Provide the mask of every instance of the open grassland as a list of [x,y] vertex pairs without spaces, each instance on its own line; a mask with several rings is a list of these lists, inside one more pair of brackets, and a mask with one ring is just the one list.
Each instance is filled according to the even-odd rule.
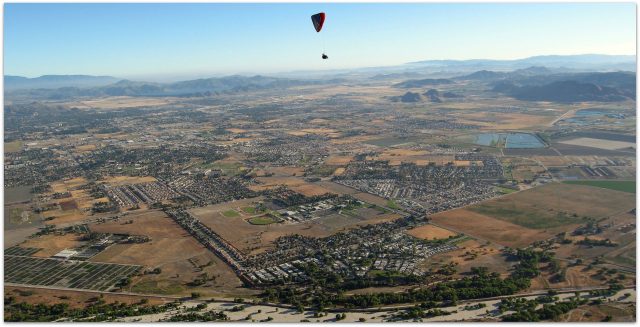
[[238,217],[241,215],[238,212],[232,209],[226,211],[224,211],[223,214],[226,217]]
[[[148,211],[127,216],[126,220],[133,223],[126,223],[115,221],[90,226],[92,231],[107,233],[119,233],[150,236],[151,241],[138,244],[115,244],[89,260],[96,262],[133,263],[143,265],[144,269],[151,270],[157,268],[161,269],[161,274],[148,274],[133,278],[131,286],[131,291],[149,294],[165,294],[186,295],[193,291],[197,291],[203,294],[225,294],[241,286],[241,282],[230,268],[161,211]],[[189,283],[200,277],[204,272],[213,277],[207,283],[208,287],[204,290],[204,285],[197,287],[190,287]]]
[[251,218],[247,221],[250,221],[248,222],[254,225],[268,225],[276,222],[271,218],[267,216],[260,216],[262,217],[257,217]]
[[581,180],[579,181],[565,181],[564,184],[581,185],[585,185],[602,188],[625,192],[632,193],[636,193],[636,181],[625,181],[603,180]]
[[495,244],[491,244],[472,239],[469,239],[457,244],[458,249],[452,251],[441,253],[435,255],[424,263],[428,267],[437,270],[440,265],[451,263],[455,265],[457,273],[460,277],[471,271],[471,267],[486,267],[492,272],[496,272],[504,276],[508,275],[509,268],[513,263],[506,260],[499,248]]
[[22,244],[21,242],[20,247],[33,248],[40,248],[41,250],[32,255],[36,257],[50,257],[65,249],[77,247],[82,245],[85,243],[79,240],[79,236],[75,234],[67,234],[61,235],[49,234],[27,239]]
[[90,109],[94,108],[101,109],[112,109],[133,108],[138,107],[159,106],[169,104],[175,102],[173,99],[167,97],[161,98],[157,97],[151,98],[121,96],[115,96],[111,97],[106,97],[93,100],[75,101],[66,103],[66,106],[81,109]]
[[85,308],[88,304],[93,302],[96,298],[100,298],[107,303],[112,303],[116,302],[128,304],[139,303],[142,299],[146,299],[149,305],[157,305],[172,301],[174,299],[164,299],[156,297],[146,297],[142,295],[130,295],[101,293],[85,291],[58,290],[39,288],[11,286],[4,286],[4,292],[6,296],[13,296],[17,302],[25,302],[31,304],[35,304],[44,303],[48,305],[62,303],[68,304],[70,308]]
[[437,239],[445,239],[458,234],[443,228],[428,224],[409,230],[407,233],[410,235],[420,238],[428,240]]
[[557,321],[564,322],[585,322],[598,323],[604,321],[605,318],[610,317],[612,322],[625,322],[634,323],[636,320],[636,309],[634,303],[617,303],[608,303],[596,305],[587,305],[581,306],[562,315],[560,317]]
[[281,185],[285,185],[294,191],[302,194],[306,196],[310,196],[321,195],[327,193],[334,193],[329,190],[316,183],[311,183],[307,182],[301,177],[295,177],[258,177],[257,179],[261,184],[248,186],[249,188],[255,191],[259,191],[276,188]]
[[554,235],[553,232],[531,229],[465,209],[457,209],[436,214],[430,217],[434,223],[457,232],[463,233],[473,237],[496,243],[500,245],[512,247],[523,247],[528,245],[535,241],[549,238]]
[[23,142],[21,141],[17,140],[19,141],[5,142],[4,145],[4,152],[6,153],[17,152],[21,150]]
[[632,209],[635,205],[635,199],[632,194],[627,194],[620,192],[580,185],[555,183],[516,193],[468,207],[470,211],[519,225],[527,228],[538,229],[545,229],[584,223],[588,217],[597,219],[623,211]]
[[156,178],[149,176],[111,176],[106,178],[100,182],[104,182],[110,186],[119,186],[129,184],[135,184],[142,183],[153,182],[157,181]]

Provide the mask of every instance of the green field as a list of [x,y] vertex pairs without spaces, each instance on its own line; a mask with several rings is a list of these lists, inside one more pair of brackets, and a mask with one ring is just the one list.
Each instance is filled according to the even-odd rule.
[[243,167],[242,163],[236,162],[224,162],[218,161],[213,163],[203,164],[199,168],[206,169],[217,169],[221,170],[223,175],[228,176],[233,176],[238,175],[241,171]]
[[494,202],[489,202],[477,205],[468,208],[470,210],[488,216],[493,217],[522,226],[534,229],[543,229],[557,227],[572,224],[578,224],[586,222],[586,218],[566,212],[557,210],[531,210],[525,207],[520,208],[516,207],[510,207]]
[[241,215],[238,212],[232,209],[230,210],[224,211],[222,214],[226,217],[232,218],[234,217],[238,217]]
[[20,150],[22,146],[22,142],[20,141],[11,141],[13,142],[8,142],[4,144],[4,151],[5,153],[16,152],[20,151]]
[[255,207],[243,207],[242,210],[243,211],[246,213],[251,214],[255,214],[256,212],[256,211]]
[[398,138],[400,137],[389,137],[385,138],[375,139],[365,141],[364,143],[378,146],[383,147],[387,147],[414,142],[418,142],[422,141],[422,138],[418,137]]
[[388,200],[386,206],[389,208],[397,210],[401,209],[400,207],[396,202],[392,200]]
[[601,180],[580,180],[578,181],[565,181],[564,184],[584,185],[602,188],[608,189],[630,193],[636,193],[636,181],[623,181]]
[[511,194],[509,193],[517,192],[516,190],[504,187],[501,187],[497,186],[496,189],[499,193],[504,194]]
[[256,217],[249,219],[249,223],[253,224],[254,225],[266,225],[271,224],[276,222],[271,218],[267,216],[262,216],[260,217]]

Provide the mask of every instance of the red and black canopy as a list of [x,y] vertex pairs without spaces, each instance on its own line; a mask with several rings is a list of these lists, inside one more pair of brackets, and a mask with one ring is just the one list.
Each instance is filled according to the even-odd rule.
[[317,32],[320,32],[323,26],[325,19],[325,14],[324,12],[320,12],[311,16],[311,19],[313,23],[314,27]]

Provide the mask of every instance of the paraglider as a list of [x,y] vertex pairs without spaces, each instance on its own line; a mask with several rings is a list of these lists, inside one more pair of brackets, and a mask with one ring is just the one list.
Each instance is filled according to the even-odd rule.
[[[325,21],[326,16],[324,12],[320,12],[311,16],[311,18],[313,25],[315,29],[318,33],[321,31]],[[324,48],[323,50],[322,59],[328,59],[328,57],[324,52]]]

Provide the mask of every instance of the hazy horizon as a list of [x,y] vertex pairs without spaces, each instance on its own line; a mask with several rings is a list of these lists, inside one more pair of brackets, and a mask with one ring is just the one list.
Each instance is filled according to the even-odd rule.
[[[631,4],[618,3],[614,4],[440,4],[432,3],[410,4],[224,4],[7,4],[5,15],[5,75],[31,76],[72,74],[116,76],[120,78],[166,80],[238,74],[279,74],[301,71],[324,71],[391,66],[426,60],[466,60],[473,59],[510,60],[542,55],[567,55],[586,54],[635,55],[635,7]],[[321,33],[315,33],[308,16],[319,11],[327,12],[327,24]],[[330,57],[329,61],[319,59],[324,49]]]
[[[213,72],[209,73],[205,72],[190,74],[183,73],[151,75],[125,76],[110,74],[96,75],[70,72],[65,74],[45,74],[28,76],[24,75],[5,74],[4,76],[26,77],[31,79],[46,76],[66,76],[79,75],[103,77],[112,77],[130,80],[164,83],[162,82],[174,82],[184,80],[207,78],[221,77],[237,75],[244,76],[253,76],[258,75],[275,76],[291,74],[299,74],[307,72],[322,73],[330,74],[345,71],[349,71],[372,68],[370,69],[389,67],[399,67],[405,65],[409,65],[416,62],[407,62],[396,65],[369,67],[355,67],[339,69],[293,70],[288,71],[264,72],[241,72],[243,71],[225,73]],[[547,54],[543,54],[526,57],[505,59],[485,58],[451,59],[451,58],[425,59],[417,62],[427,61],[469,61],[473,60],[484,61],[516,61],[534,57],[557,56],[617,56],[636,56],[636,54],[619,54],[587,53],[581,54],[569,54],[565,55]]]

